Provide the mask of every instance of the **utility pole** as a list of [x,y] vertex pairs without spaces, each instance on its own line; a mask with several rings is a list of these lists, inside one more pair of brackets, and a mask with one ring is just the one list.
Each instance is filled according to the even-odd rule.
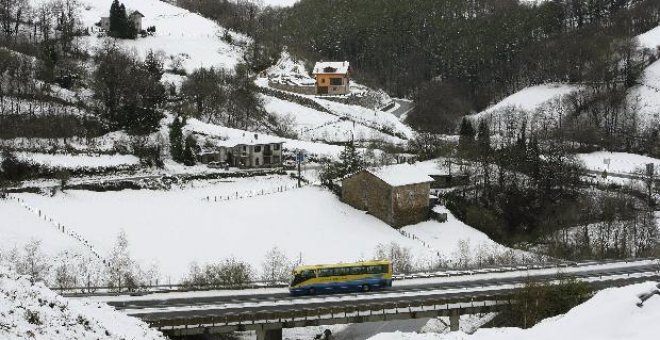
[[298,188],[301,188],[301,164],[302,152],[301,150],[297,150],[296,158],[297,158],[298,182]]

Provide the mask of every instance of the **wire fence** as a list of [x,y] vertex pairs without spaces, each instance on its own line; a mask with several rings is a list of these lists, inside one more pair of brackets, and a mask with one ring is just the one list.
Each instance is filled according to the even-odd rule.
[[47,215],[41,210],[37,208],[33,207],[26,203],[24,199],[11,195],[5,194],[4,196],[0,196],[0,199],[5,198],[3,199],[13,200],[26,209],[48,223],[55,228],[60,232],[65,235],[73,239],[86,248],[96,257],[100,260],[105,262],[99,253],[90,242],[81,235],[75,231],[71,228]]
[[203,201],[212,202],[219,202],[237,200],[256,197],[270,195],[298,189],[306,186],[310,184],[302,182],[299,188],[298,184],[290,185],[284,185],[280,186],[270,189],[266,189],[252,190],[244,192],[236,192],[229,194],[217,196],[207,196],[202,199]]

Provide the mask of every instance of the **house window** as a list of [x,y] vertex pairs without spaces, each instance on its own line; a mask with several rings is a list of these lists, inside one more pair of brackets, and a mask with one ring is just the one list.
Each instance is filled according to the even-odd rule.
[[273,146],[273,150],[278,150],[280,149],[280,145],[278,144],[274,144]]
[[255,146],[254,148],[254,152],[261,152],[261,146]]
[[342,78],[331,78],[330,81],[330,85],[335,86],[339,86],[343,85],[343,81]]
[[255,158],[255,165],[258,166],[260,165],[260,161],[259,158]]
[[326,80],[325,78],[321,78],[321,82],[320,80],[321,84],[325,84]]

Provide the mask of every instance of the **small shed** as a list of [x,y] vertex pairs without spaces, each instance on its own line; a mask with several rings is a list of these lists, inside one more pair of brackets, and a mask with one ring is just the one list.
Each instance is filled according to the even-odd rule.
[[434,180],[410,164],[399,164],[376,168],[365,169],[347,177],[342,180],[342,201],[358,209],[366,211],[393,227],[398,228],[427,220],[429,216],[429,204],[430,184]]

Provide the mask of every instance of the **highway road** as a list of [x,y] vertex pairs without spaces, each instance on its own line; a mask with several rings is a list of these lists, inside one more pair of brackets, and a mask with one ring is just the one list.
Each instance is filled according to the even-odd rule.
[[[348,293],[328,295],[304,296],[290,296],[285,288],[266,293],[255,290],[255,294],[233,294],[224,292],[216,296],[205,291],[205,296],[197,296],[193,293],[188,296],[169,298],[167,294],[158,294],[158,296],[130,297],[108,297],[109,304],[128,313],[149,321],[192,317],[232,315],[248,313],[306,309],[311,310],[322,308],[335,308],[340,309],[351,304],[358,306],[382,303],[422,303],[426,300],[457,300],[466,296],[479,297],[502,295],[530,279],[544,281],[556,280],[558,276],[557,269],[543,269],[515,272],[468,275],[457,277],[403,280],[397,282],[392,288],[364,293]],[[617,276],[624,278],[642,273],[657,274],[660,267],[657,261],[646,260],[637,262],[587,266],[583,268],[565,268],[561,270],[562,275],[583,279],[594,279]]]

